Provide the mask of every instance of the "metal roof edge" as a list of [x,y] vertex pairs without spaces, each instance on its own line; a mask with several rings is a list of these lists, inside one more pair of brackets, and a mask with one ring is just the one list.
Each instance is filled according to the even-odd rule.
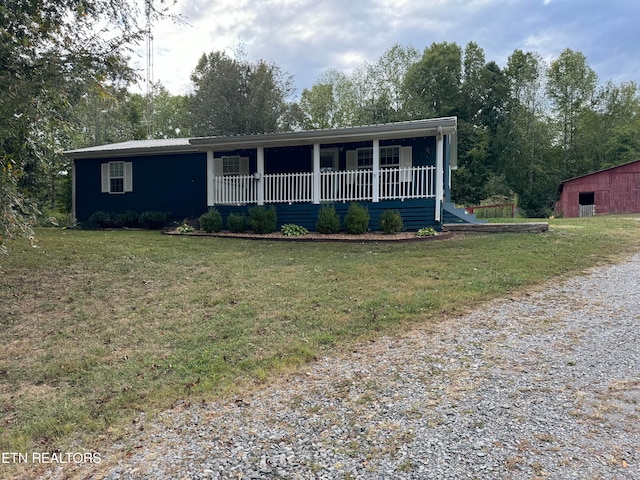
[[565,183],[586,177],[604,172],[614,169],[630,165],[636,163],[640,162],[640,158],[636,160],[627,162],[593,172],[581,175],[564,180],[560,182],[561,185]]
[[194,153],[213,148],[247,148],[309,144],[360,141],[375,138],[401,138],[401,136],[436,135],[440,127],[443,134],[455,134],[457,127],[457,117],[446,117],[371,125],[300,131],[224,136],[198,137],[174,139],[137,140],[71,150],[63,152],[65,156],[72,159],[114,158],[149,154]]

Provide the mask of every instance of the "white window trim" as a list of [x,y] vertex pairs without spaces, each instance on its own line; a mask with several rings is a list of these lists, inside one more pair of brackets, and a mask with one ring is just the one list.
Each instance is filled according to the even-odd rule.
[[[133,191],[132,168],[132,162],[118,161],[111,161],[113,162],[101,163],[101,193],[115,194],[118,195],[128,193]],[[123,178],[123,191],[116,192],[111,190],[111,182],[112,178]],[[111,164],[122,164],[123,176],[111,177]]]
[[[238,155],[226,155],[219,157],[214,157],[213,161],[214,169],[214,176],[228,176],[249,175],[249,158]],[[232,160],[233,162],[237,162],[237,171],[231,172],[225,172],[225,160],[227,161]]]

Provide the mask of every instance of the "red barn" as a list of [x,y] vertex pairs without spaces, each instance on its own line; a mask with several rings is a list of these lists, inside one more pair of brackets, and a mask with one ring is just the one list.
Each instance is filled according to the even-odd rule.
[[598,214],[640,213],[640,159],[636,161],[610,168],[597,172],[563,181],[560,186],[560,198],[555,207],[556,213],[568,217],[591,216]]

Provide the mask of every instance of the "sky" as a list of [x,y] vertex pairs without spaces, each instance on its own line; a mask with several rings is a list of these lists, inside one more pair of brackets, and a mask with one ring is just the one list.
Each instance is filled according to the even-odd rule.
[[[486,61],[496,61],[502,68],[515,49],[536,52],[550,63],[566,48],[582,52],[602,85],[610,80],[617,84],[629,81],[640,83],[640,0],[290,0],[178,0],[171,11],[184,19],[186,23],[178,24],[165,20],[154,26],[153,33],[153,81],[162,83],[173,95],[192,93],[190,76],[203,52],[224,51],[233,57],[241,44],[247,60],[253,63],[261,59],[275,64],[294,79],[297,98],[304,88],[310,88],[324,71],[335,68],[348,74],[365,62],[375,63],[384,52],[397,43],[415,48],[420,52],[435,42],[453,42],[463,47],[472,40],[484,50]],[[146,50],[144,44],[132,55],[131,64],[145,77]],[[145,94],[146,88],[142,81],[138,91]]]

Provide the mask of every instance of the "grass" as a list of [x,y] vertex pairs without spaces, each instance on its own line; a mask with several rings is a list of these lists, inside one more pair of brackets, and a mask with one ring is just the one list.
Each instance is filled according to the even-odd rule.
[[171,236],[142,231],[84,231],[45,229],[37,231],[37,248],[17,243],[0,261],[0,452],[52,451],[68,449],[71,444],[92,451],[123,428],[139,412],[166,408],[178,399],[214,398],[268,380],[339,348],[375,335],[399,333],[411,327],[435,328],[444,317],[458,315],[486,301],[555,277],[579,272],[592,265],[616,261],[628,253],[640,251],[640,222],[637,215],[550,220],[551,231],[543,234],[489,234],[456,236],[449,240],[389,244],[305,243]]

